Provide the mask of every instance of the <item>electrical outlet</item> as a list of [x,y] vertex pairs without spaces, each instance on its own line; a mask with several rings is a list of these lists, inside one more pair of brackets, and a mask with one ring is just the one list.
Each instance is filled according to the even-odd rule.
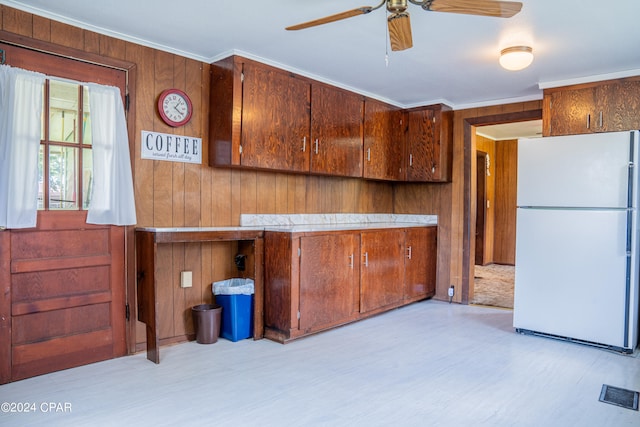
[[181,282],[180,284],[181,288],[187,288],[192,287],[192,271],[182,271],[181,274]]
[[453,285],[451,285],[448,290],[448,295],[449,297],[453,297],[455,292],[455,289]]

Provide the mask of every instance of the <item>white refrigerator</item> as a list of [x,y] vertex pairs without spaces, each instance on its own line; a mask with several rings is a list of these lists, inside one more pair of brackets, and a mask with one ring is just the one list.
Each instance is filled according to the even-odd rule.
[[607,348],[624,353],[632,353],[638,343],[638,267],[639,261],[638,240],[638,131],[521,139],[518,146],[516,255],[513,324],[518,332],[559,338]]

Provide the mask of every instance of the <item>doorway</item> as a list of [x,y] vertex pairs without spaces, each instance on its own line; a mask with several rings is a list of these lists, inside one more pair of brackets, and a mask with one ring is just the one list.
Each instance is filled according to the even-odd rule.
[[480,126],[475,127],[475,192],[476,196],[475,231],[475,264],[469,285],[474,287],[470,304],[486,305],[513,309],[513,298],[515,275],[516,207],[517,177],[517,142],[519,138],[540,136],[542,132],[542,120],[534,120],[503,124]]

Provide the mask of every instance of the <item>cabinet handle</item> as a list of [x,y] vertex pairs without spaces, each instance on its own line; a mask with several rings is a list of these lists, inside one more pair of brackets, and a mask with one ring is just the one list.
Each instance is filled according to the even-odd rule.
[[408,246],[407,249],[407,257],[410,261],[412,258],[412,246]]
[[354,267],[354,257],[353,253],[349,256],[350,262],[350,268],[353,269]]
[[318,144],[319,146],[318,138],[316,138],[315,141],[315,154],[318,154]]
[[412,166],[413,162],[413,158],[412,154],[410,154],[409,159],[409,166]]
[[368,252],[365,252],[364,255],[364,263],[365,267],[368,267]]
[[599,113],[599,127],[602,128],[603,124],[603,113],[601,110]]
[[371,161],[371,157],[370,154],[371,150],[369,147],[367,150],[367,161],[369,162]]
[[589,129],[590,127],[590,114],[587,115],[586,128]]
[[432,166],[432,170],[431,168],[432,173],[435,173],[436,168],[434,167],[436,166]]
[[306,152],[306,137],[307,136],[303,137],[303,141],[302,150],[300,151],[305,152]]

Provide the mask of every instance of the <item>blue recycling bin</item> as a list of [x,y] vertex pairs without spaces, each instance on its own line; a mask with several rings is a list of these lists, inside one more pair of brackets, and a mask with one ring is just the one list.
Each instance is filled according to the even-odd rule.
[[212,289],[215,299],[215,303],[222,307],[221,326],[220,336],[233,342],[248,338],[253,335],[254,290],[254,282],[252,279],[235,278],[217,282],[213,282]]

